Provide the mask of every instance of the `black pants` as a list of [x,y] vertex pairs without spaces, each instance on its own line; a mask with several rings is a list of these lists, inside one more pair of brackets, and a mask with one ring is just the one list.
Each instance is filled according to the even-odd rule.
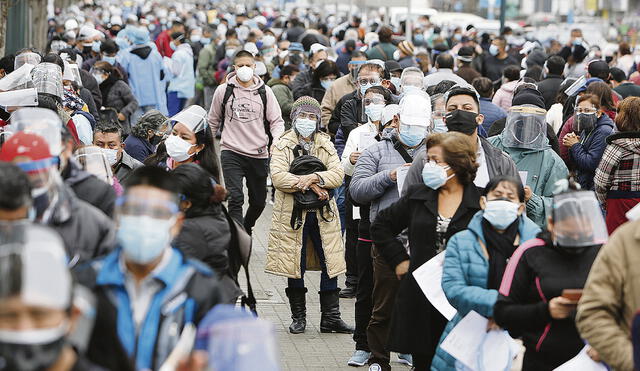
[[[264,209],[267,195],[266,184],[268,172],[268,159],[258,159],[244,156],[228,150],[221,151],[221,161],[225,185],[229,193],[228,209],[231,217],[243,224],[247,232],[251,233],[253,227]],[[242,212],[242,208],[244,203],[243,182],[245,178],[248,191],[249,205],[246,214],[243,219]]]
[[359,221],[353,219],[353,206],[348,195],[348,183],[345,192],[345,205],[346,209],[345,224],[345,258],[347,270],[346,273],[346,286],[357,288],[359,274],[358,273],[358,264],[356,252],[358,240],[358,229]]
[[[372,245],[369,232],[370,224],[368,216],[369,208],[362,207],[360,210],[362,218],[359,224],[359,235],[356,247],[356,252],[358,271],[358,281],[355,306],[355,329],[353,338],[356,343],[356,350],[370,351],[367,338],[367,329],[371,316],[372,311],[373,273],[373,261],[371,255],[371,249]],[[367,213],[366,218],[362,213]]]

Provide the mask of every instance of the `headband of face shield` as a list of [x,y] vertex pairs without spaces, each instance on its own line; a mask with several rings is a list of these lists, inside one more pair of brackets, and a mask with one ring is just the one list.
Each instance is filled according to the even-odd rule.
[[422,71],[415,67],[410,67],[405,69],[404,69],[401,75],[400,79],[403,92],[408,92],[408,87],[414,87],[422,91],[423,85],[423,79],[424,75]]
[[172,121],[182,123],[194,133],[197,133],[204,129],[207,123],[206,119],[207,115],[207,111],[200,106],[196,105],[192,105],[169,119]]
[[0,277],[0,300],[18,296],[26,305],[65,310],[70,308],[71,303],[72,281],[67,265],[68,261],[63,242],[57,233],[45,227],[27,222],[19,223],[14,223],[10,226],[6,223],[0,226]]
[[39,93],[44,93],[56,96],[61,99],[63,98],[62,69],[57,64],[45,62],[46,63],[41,63],[35,66],[31,72],[31,76],[34,86]]
[[596,245],[605,243],[608,239],[608,235],[605,221],[602,215],[600,206],[593,191],[585,191],[587,190],[562,193],[553,197],[552,211],[553,227],[553,235],[556,244],[563,247],[580,247]]
[[22,89],[30,87],[34,87],[31,78],[31,72],[35,66],[31,64],[25,64],[21,66],[21,67],[6,75],[4,78],[0,79],[0,91],[8,91]]
[[112,169],[103,151],[99,147],[93,146],[81,147],[74,153],[74,157],[81,166],[82,169],[95,176],[99,179],[113,186],[114,180]]
[[156,219],[168,220],[175,216],[179,210],[177,203],[165,200],[160,200],[143,198],[126,195],[116,199],[116,206],[118,215],[123,216],[147,216]]
[[35,66],[41,62],[41,57],[39,54],[32,52],[27,52],[16,56],[14,62],[14,70],[16,70],[26,64],[30,64]]
[[507,118],[505,128],[502,135],[503,140],[503,144],[507,147],[527,149],[542,149],[547,146],[546,129],[546,111],[538,107],[531,105],[515,106],[510,108]]
[[58,156],[61,152],[62,148],[61,144],[61,140],[62,123],[59,116],[54,112],[48,109],[35,107],[26,107],[18,110],[13,113],[10,121],[11,123],[7,131],[13,134],[21,132],[36,134],[44,138],[48,144],[50,152],[52,156]]

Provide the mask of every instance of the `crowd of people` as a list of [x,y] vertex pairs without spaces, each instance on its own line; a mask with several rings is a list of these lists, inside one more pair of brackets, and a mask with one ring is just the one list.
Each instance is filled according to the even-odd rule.
[[[522,370],[552,370],[582,353],[614,370],[632,370],[640,364],[640,295],[633,268],[638,261],[640,180],[640,54],[623,41],[614,55],[607,55],[576,27],[566,41],[526,39],[507,27],[496,34],[480,33],[473,27],[439,27],[420,15],[407,39],[403,27],[355,17],[343,21],[300,8],[286,16],[275,10],[170,6],[105,4],[66,8],[49,21],[47,49],[24,48],[0,61],[0,370],[204,370],[223,360],[236,371],[243,357],[256,357],[264,369],[266,356],[227,346],[227,358],[208,345],[223,334],[210,328],[259,310],[249,284],[243,291],[237,275],[246,268],[257,219],[269,210],[265,272],[287,278],[285,292],[290,306],[292,335],[307,332],[305,271],[320,271],[320,332],[354,335],[353,355],[343,362],[372,371],[390,370],[394,351],[399,361],[420,371],[474,368],[449,353],[445,340],[472,312],[488,320],[485,332],[506,332],[525,346]],[[441,282],[434,283],[456,314],[448,317],[425,291],[416,271],[434,259],[441,259]],[[355,298],[355,318],[345,318],[340,309],[342,298]],[[503,347],[505,363],[501,369],[508,370],[515,355]]]

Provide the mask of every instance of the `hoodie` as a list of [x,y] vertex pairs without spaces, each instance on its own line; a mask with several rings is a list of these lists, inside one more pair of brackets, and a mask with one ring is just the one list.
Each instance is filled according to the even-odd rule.
[[136,99],[141,107],[150,106],[166,115],[167,114],[165,86],[165,74],[162,57],[155,48],[149,45],[136,46],[124,51],[119,54],[118,61],[122,67],[129,75],[129,84]]
[[[254,75],[252,85],[247,88],[241,86],[237,80],[235,72],[231,72],[228,76],[227,83],[220,85],[215,91],[208,117],[208,122],[213,133],[217,132],[224,119],[224,126],[221,136],[221,150],[229,150],[248,157],[264,159],[268,158],[269,152],[267,148],[268,138],[265,132],[263,115],[264,109],[258,90],[264,83],[259,77]],[[281,111],[276,97],[270,87],[265,85],[267,101],[266,118],[269,124],[274,144],[284,131],[284,122],[281,115]],[[235,87],[232,96],[228,99],[225,109],[225,118],[222,117],[222,105],[227,85],[232,83]]]
[[506,111],[511,107],[514,91],[519,81],[510,81],[510,82],[503,84],[500,88],[495,94],[491,102]]
[[170,79],[168,87],[168,92],[177,92],[178,98],[185,99],[192,98],[195,94],[195,88],[194,55],[191,46],[186,43],[179,45],[171,56]]

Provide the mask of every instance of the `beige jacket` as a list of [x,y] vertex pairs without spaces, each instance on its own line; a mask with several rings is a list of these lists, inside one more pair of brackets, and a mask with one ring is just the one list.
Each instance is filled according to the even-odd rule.
[[612,235],[606,245],[602,247],[592,267],[577,309],[576,323],[581,336],[594,348],[599,352],[601,359],[615,370],[633,370],[633,350],[630,334],[630,326],[634,315],[640,306],[640,247],[640,221],[627,223],[616,230]]
[[354,91],[356,87],[351,80],[351,75],[347,74],[337,79],[326,92],[321,103],[321,121],[324,128],[328,126],[332,113],[334,110],[338,101],[345,95]]
[[[265,272],[290,278],[301,278],[300,264],[301,260],[303,226],[297,230],[291,228],[290,223],[294,201],[293,193],[298,191],[292,187],[297,183],[297,177],[289,172],[290,164],[294,158],[293,150],[299,143],[297,135],[293,130],[287,130],[278,140],[273,147],[270,168],[272,183],[276,189],[271,228],[270,228]],[[347,271],[344,256],[344,249],[341,232],[339,214],[335,200],[333,197],[330,201],[331,215],[325,212],[328,222],[318,217],[319,226],[328,275],[331,279]],[[339,158],[328,134],[317,132],[315,136],[311,155],[316,156],[326,165],[327,171],[317,173],[324,183],[324,188],[335,189],[342,185],[344,174]],[[320,261],[314,250],[310,240],[306,242],[306,270],[320,270]],[[307,213],[303,211],[302,219],[304,221]]]

